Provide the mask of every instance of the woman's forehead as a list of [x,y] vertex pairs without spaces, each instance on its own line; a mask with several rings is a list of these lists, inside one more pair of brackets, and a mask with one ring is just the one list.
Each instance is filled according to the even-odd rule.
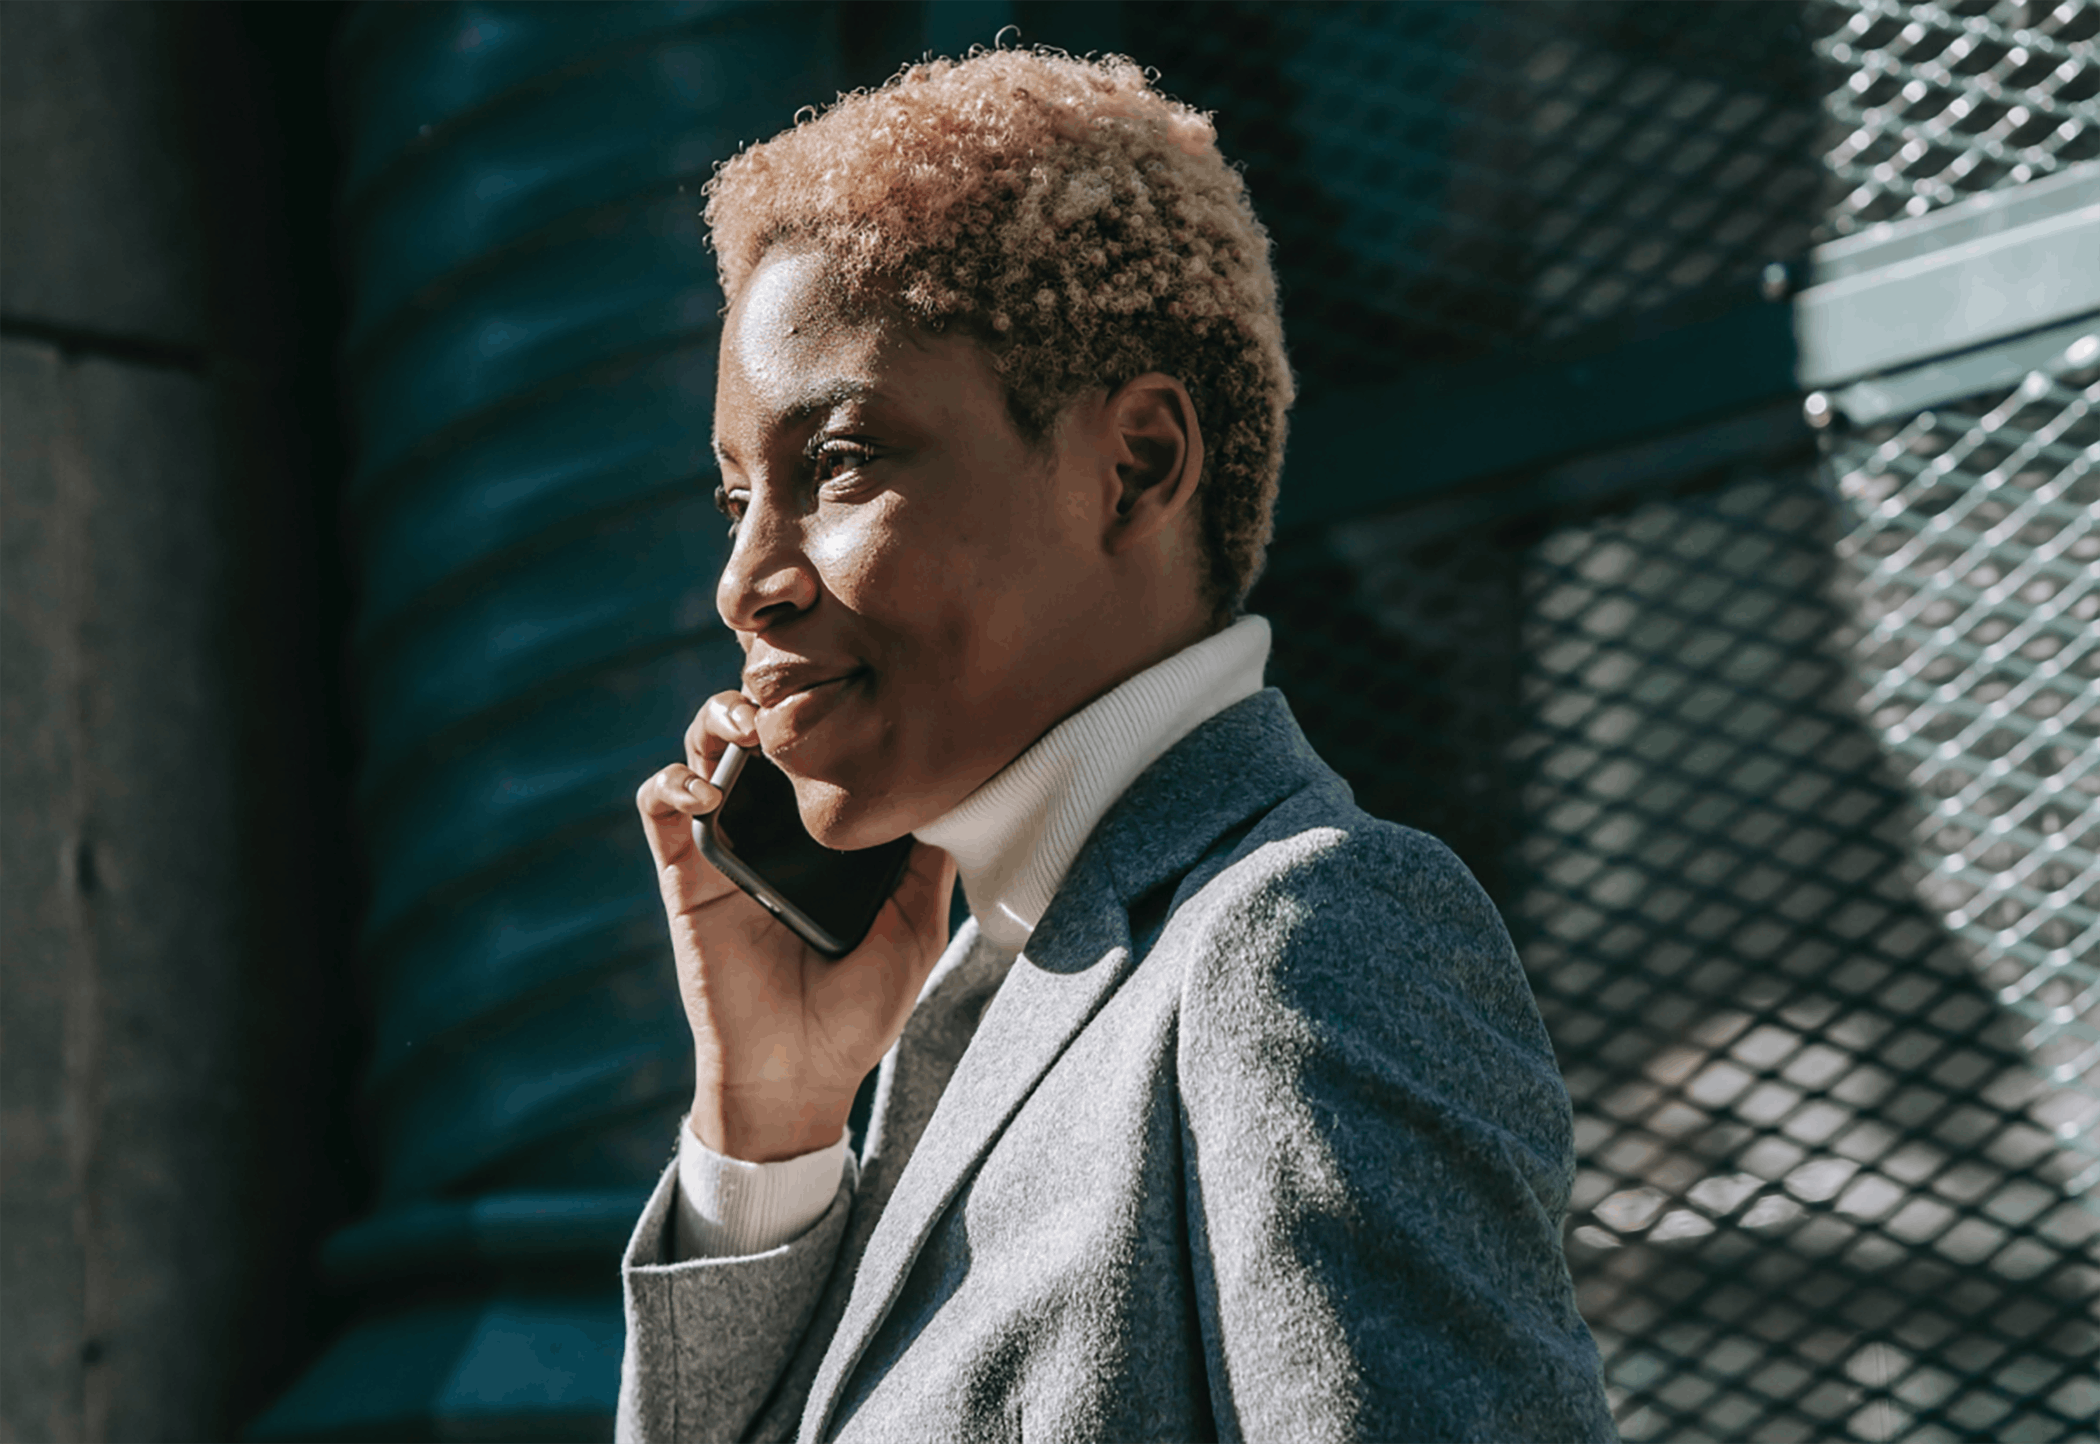
[[782,352],[807,352],[812,346],[857,334],[874,334],[881,329],[878,316],[849,314],[833,285],[827,283],[823,258],[812,251],[770,258],[745,284],[726,318],[727,336],[743,366],[755,370],[778,361]]
[[770,262],[750,279],[726,318],[718,376],[716,422],[718,448],[733,456],[770,433],[798,427],[845,404],[859,401],[941,411],[975,403],[1000,404],[1003,393],[990,357],[977,343],[961,336],[929,336],[885,308],[843,304],[825,274],[821,256],[797,255]]
[[756,404],[765,414],[778,415],[803,409],[822,395],[871,386],[882,354],[890,346],[889,328],[878,315],[848,315],[823,280],[819,258],[794,256],[770,263],[754,275],[729,311],[723,335],[719,390]]

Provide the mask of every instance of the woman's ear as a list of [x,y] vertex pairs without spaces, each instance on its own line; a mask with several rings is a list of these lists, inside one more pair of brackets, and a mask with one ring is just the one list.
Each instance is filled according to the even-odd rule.
[[1204,465],[1204,443],[1193,403],[1183,383],[1161,372],[1148,372],[1121,385],[1105,399],[1104,417],[1111,431],[1119,493],[1108,538],[1111,550],[1120,550],[1158,535],[1189,513]]

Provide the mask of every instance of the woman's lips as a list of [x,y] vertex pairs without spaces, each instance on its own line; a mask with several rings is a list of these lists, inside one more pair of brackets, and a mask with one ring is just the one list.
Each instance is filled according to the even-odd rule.
[[779,740],[767,748],[769,754],[793,746],[833,711],[851,694],[853,684],[865,676],[863,672],[856,671],[807,685],[759,709],[760,723]]

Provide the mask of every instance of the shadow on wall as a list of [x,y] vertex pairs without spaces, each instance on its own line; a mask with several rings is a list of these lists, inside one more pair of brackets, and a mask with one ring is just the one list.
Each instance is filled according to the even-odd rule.
[[25,1439],[226,1439],[334,1324],[310,1285],[316,1238],[362,1194],[343,1104],[360,1031],[346,958],[357,887],[342,803],[349,751],[336,660],[346,597],[332,536],[339,457],[329,360],[336,320],[326,226],[334,160],[320,80],[337,6],[80,4],[0,6],[0,579],[0,699],[7,734],[0,752],[0,929],[4,929],[0,1274],[9,1346],[0,1356],[0,1435]]

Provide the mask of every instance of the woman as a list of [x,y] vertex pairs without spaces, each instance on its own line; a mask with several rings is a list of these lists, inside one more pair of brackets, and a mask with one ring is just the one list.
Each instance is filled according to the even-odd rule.
[[[1479,886],[1436,841],[1362,814],[1261,679],[1269,632],[1240,609],[1265,548],[1291,390],[1265,237],[1206,120],[1158,95],[1130,63],[1003,50],[918,66],[737,157],[710,183],[708,214],[728,299],[715,414],[723,503],[736,535],[717,604],[746,651],[743,691],[710,699],[688,732],[686,755],[640,789],[698,1059],[694,1108],[624,1260],[629,1332],[620,1406],[621,1437],[1520,1439],[1613,1438],[1592,1343],[1575,1309],[1558,1235],[1572,1169],[1569,1106],[1513,948]],[[792,778],[803,823],[841,849],[916,836],[908,873],[863,943],[837,963],[811,951],[699,857],[691,827],[721,801],[707,779],[727,743],[761,747]],[[845,1133],[857,1090],[877,1078],[865,1139]],[[945,921],[957,872],[973,917],[950,941]]]

